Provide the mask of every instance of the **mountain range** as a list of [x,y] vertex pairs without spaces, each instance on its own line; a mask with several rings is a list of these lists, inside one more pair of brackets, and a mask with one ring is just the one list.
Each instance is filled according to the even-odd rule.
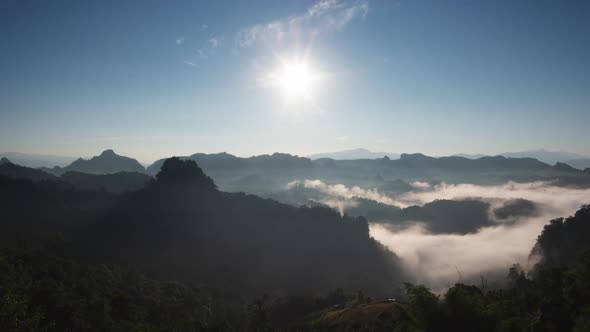
[[[533,158],[548,164],[552,165],[559,162],[568,164],[579,169],[590,168],[590,157],[570,152],[550,151],[543,149],[537,150],[532,150],[516,152],[507,152],[496,154],[469,154],[461,153],[450,155],[472,159],[477,159],[488,156],[503,156],[509,158]],[[400,153],[382,152],[374,152],[364,148],[356,148],[358,149],[345,150],[333,152],[313,154],[307,157],[313,160],[324,158],[328,158],[336,160],[373,159],[377,159],[386,156],[391,159],[398,159],[401,155]]]
[[68,165],[76,159],[75,157],[67,156],[59,156],[43,154],[34,154],[15,152],[5,152],[0,154],[0,158],[5,158],[11,161],[16,164],[20,165],[34,168],[47,167],[53,167],[55,166],[64,167]]
[[366,159],[373,159],[382,158],[386,156],[391,159],[397,159],[400,157],[400,153],[375,152],[362,148],[356,148],[358,149],[353,149],[334,152],[322,153],[314,154],[307,157],[313,160],[324,158],[328,158],[336,160],[343,160]]
[[99,156],[95,156],[88,160],[80,158],[77,159],[67,166],[63,167],[56,166],[52,168],[41,168],[45,171],[57,175],[72,171],[90,174],[108,174],[120,172],[145,172],[145,168],[135,159],[116,154],[111,148],[102,152]]
[[[499,156],[503,156],[509,158],[533,158],[548,164],[552,165],[559,162],[561,163],[565,163],[576,168],[581,169],[590,168],[590,158],[579,154],[567,152],[555,151],[550,151],[542,149],[534,150],[518,152],[507,152],[498,154]],[[458,154],[455,156],[461,156],[470,159],[477,159],[487,155],[481,154]]]
[[[33,168],[41,168],[48,172],[59,174],[69,171],[76,171],[97,174],[113,173],[119,171],[129,171],[140,172],[145,171],[141,163],[134,159],[118,155],[112,150],[106,150],[100,155],[87,160],[68,156],[57,156],[41,154],[30,154],[15,152],[0,153],[0,158],[6,158],[16,164]],[[545,163],[552,165],[558,162],[567,164],[581,170],[590,167],[590,157],[568,152],[550,151],[542,149],[518,152],[508,152],[495,155],[475,154],[466,154],[462,153],[453,155],[450,157],[461,157],[469,159],[477,159],[490,156],[503,156],[507,158],[533,158]],[[380,159],[386,156],[392,160],[399,159],[402,154],[389,152],[376,152],[361,148],[334,152],[313,154],[307,157],[313,161],[321,159],[344,160]],[[207,159],[214,159],[219,162],[240,158],[226,153],[205,154],[197,153],[187,157],[193,160],[204,159],[204,156],[215,156]],[[263,155],[250,157],[264,164],[264,160],[277,161],[279,156],[286,157],[291,155],[278,153],[271,155]],[[164,159],[161,159],[147,166],[147,172],[154,175]]]
[[[182,160],[192,160],[198,163],[216,182],[224,190],[234,192],[240,191],[262,195],[283,190],[288,183],[295,180],[316,179],[326,182],[368,188],[383,188],[396,181],[408,183],[419,181],[434,183],[438,182],[492,184],[504,183],[508,181],[553,181],[559,185],[590,186],[590,169],[582,171],[560,162],[551,165],[532,158],[518,158],[499,156],[486,156],[474,159],[456,156],[446,157],[432,157],[421,154],[401,154],[398,159],[392,159],[386,156],[374,159],[337,160],[328,158],[312,159],[289,154],[279,153],[249,157],[238,157],[224,152],[213,154],[198,153],[188,156],[178,157]],[[103,181],[105,175],[123,172],[147,175],[136,176],[131,187],[136,188],[136,184],[143,183],[158,173],[166,159],[161,159],[146,168],[134,159],[116,154],[113,150],[105,150],[99,155],[86,160],[81,158],[64,167],[42,168],[37,169],[14,165],[3,169],[5,175],[21,174],[23,177],[35,180],[62,176],[68,173],[78,173],[61,178],[78,181],[83,178],[85,183],[90,184]],[[91,178],[79,174],[102,175],[102,178]]]

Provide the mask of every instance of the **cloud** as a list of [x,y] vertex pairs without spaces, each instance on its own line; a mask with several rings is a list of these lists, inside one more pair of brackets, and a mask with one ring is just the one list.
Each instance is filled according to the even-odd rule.
[[291,189],[296,186],[302,186],[308,189],[314,189],[322,193],[327,195],[328,198],[321,203],[334,207],[335,207],[328,202],[334,202],[336,198],[346,199],[350,199],[357,197],[368,199],[390,205],[396,205],[396,200],[380,192],[376,189],[365,189],[358,186],[348,187],[342,184],[331,185],[317,179],[315,180],[306,180],[300,181],[298,180],[288,183],[287,189]]
[[211,37],[208,41],[208,44],[209,42],[211,48],[213,49],[217,48],[219,44],[219,40],[215,37]]
[[199,66],[193,62],[189,61],[183,61],[183,63],[192,67],[198,68],[197,67]]
[[345,135],[344,136],[340,136],[336,137],[336,140],[343,141],[348,141],[349,139],[349,137]]
[[176,45],[182,45],[184,42],[184,37],[180,37],[175,40]]
[[431,184],[427,182],[416,181],[409,184],[415,188],[420,189],[427,189],[431,187]]
[[[537,182],[522,183],[508,182],[500,185],[490,186],[483,186],[472,184],[450,184],[444,183],[434,186],[432,190],[415,192],[409,192],[395,197],[395,200],[399,206],[418,205],[422,205],[437,199],[491,198],[515,199],[524,198],[539,203],[543,203],[547,206],[551,206],[562,207],[566,210],[573,210],[578,208],[581,203],[578,202],[590,199],[590,191],[587,189],[573,189],[566,187],[553,186],[550,182],[537,181]],[[557,211],[564,211],[560,207]]]
[[[433,234],[426,229],[424,224],[409,221],[399,226],[390,224],[370,223],[370,232],[373,237],[396,253],[401,259],[407,272],[412,275],[413,280],[423,283],[436,290],[441,291],[457,282],[478,282],[481,275],[488,277],[490,285],[494,283],[499,284],[505,281],[508,268],[516,262],[529,269],[535,262],[528,262],[530,252],[543,227],[552,219],[572,215],[582,205],[590,202],[590,189],[561,187],[548,182],[517,183],[513,182],[490,186],[484,186],[472,184],[451,184],[443,183],[433,186],[417,182],[412,183],[416,190],[400,194],[384,193],[375,188],[369,189],[355,186],[349,187],[342,184],[327,184],[319,180],[305,180],[289,182],[288,189],[300,186],[322,194],[312,198],[336,209],[342,213],[358,204],[356,197],[373,200],[385,204],[403,207],[414,205],[421,206],[439,199],[456,200],[474,198],[490,204],[491,219],[496,223],[467,234]],[[496,209],[517,204],[519,199],[525,199],[535,203],[535,213],[520,213],[504,216],[511,220],[495,220],[503,217],[492,214]]]
[[369,8],[367,0],[345,2],[336,0],[321,0],[308,9],[305,13],[265,23],[255,25],[242,30],[238,34],[236,39],[239,46],[244,47],[248,47],[260,42],[265,43],[277,43],[289,38],[308,37],[321,33],[338,31],[342,29],[351,22],[358,18],[363,18],[367,15]]
[[204,51],[200,49],[199,50],[198,48],[197,53],[199,56],[199,58],[203,59],[207,59],[208,57],[208,56],[205,51]]
[[530,216],[520,216],[515,224],[502,224],[490,227],[485,227],[474,233],[464,235],[446,234],[430,234],[420,225],[393,231],[382,224],[371,224],[370,229],[371,235],[401,257],[407,270],[419,281],[437,290],[442,290],[458,281],[474,282],[482,275],[486,275],[498,283],[505,281],[507,270],[514,262],[529,268],[536,262],[528,262],[529,254],[544,225],[554,218],[571,215],[582,205],[590,201],[590,189],[574,189],[554,186],[549,183],[534,182],[532,183],[509,183],[497,186],[481,186],[470,184],[460,184],[456,185],[442,184],[427,192],[407,193],[405,199],[419,204],[437,199],[458,199],[466,197],[480,197],[484,199],[496,200],[500,199],[505,201],[517,198],[524,198],[538,204],[540,213]]

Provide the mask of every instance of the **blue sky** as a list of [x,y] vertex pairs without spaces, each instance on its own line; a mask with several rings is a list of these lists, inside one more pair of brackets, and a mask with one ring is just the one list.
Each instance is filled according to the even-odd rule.
[[[590,156],[590,33],[590,1],[413,1],[330,0],[315,1],[0,1],[0,150],[91,157],[107,147],[147,162],[163,156],[222,151],[244,156],[278,151],[302,155],[361,147],[379,151],[416,152],[438,155],[460,153],[494,153],[542,148],[575,152]],[[277,76],[283,62],[304,62],[316,79],[304,98],[288,98],[280,87],[268,83],[268,77]]]

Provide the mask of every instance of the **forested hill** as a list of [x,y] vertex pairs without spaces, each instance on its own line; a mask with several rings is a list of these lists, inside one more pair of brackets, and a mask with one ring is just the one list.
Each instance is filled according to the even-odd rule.
[[297,208],[250,195],[225,193],[217,190],[215,184],[194,162],[172,158],[165,162],[155,181],[143,189],[129,195],[107,214],[88,229],[79,242],[79,246],[99,261],[114,262],[139,269],[160,277],[197,282],[256,293],[260,292],[302,294],[321,292],[337,287],[360,289],[376,293],[390,292],[401,284],[397,258],[369,236],[367,221],[362,218],[341,217],[337,212],[326,208]]
[[367,220],[360,218],[343,217],[329,208],[298,208],[250,195],[227,193],[218,190],[214,182],[192,161],[184,161],[174,158],[167,161],[154,179],[146,182],[137,190],[119,194],[97,189],[94,180],[107,183],[106,175],[70,174],[67,181],[34,181],[0,177],[0,207],[4,214],[1,222],[2,246],[9,247],[20,243],[40,248],[49,243],[67,243],[66,255],[76,255],[76,259],[98,263],[117,263],[155,277],[234,289],[244,293],[311,294],[341,287],[365,290],[369,293],[390,293],[401,286],[401,274],[397,257],[369,236]]

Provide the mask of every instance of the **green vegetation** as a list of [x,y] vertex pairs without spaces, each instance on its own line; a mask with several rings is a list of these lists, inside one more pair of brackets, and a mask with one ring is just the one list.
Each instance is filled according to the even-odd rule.
[[187,331],[220,330],[227,331],[238,330],[244,320],[238,311],[232,311],[233,298],[223,294],[185,286],[179,283],[156,281],[139,274],[115,266],[83,264],[39,252],[19,253],[6,253],[0,254],[0,326],[2,331]]

